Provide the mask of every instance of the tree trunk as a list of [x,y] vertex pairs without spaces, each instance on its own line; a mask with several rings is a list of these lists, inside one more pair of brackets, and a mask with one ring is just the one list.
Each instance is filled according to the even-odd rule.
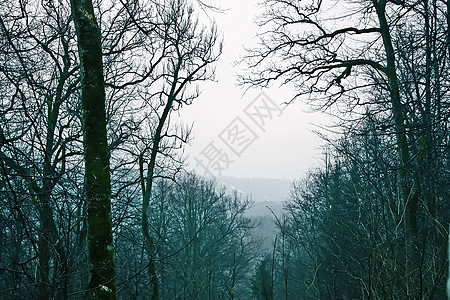
[[418,247],[417,242],[418,231],[417,222],[418,192],[420,184],[418,179],[412,180],[409,178],[412,162],[407,137],[405,121],[405,109],[401,102],[398,79],[397,75],[394,48],[392,42],[389,26],[386,17],[386,0],[373,0],[376,10],[386,55],[386,74],[388,78],[390,98],[395,127],[399,158],[400,163],[399,170],[400,191],[405,211],[404,219],[405,229],[406,269],[406,290],[407,296],[413,297],[417,297],[417,285],[419,281],[415,281],[416,276],[420,276],[419,272],[415,273],[415,269],[419,267],[420,261],[420,257],[417,251]]
[[39,236],[38,245],[39,253],[38,251],[39,271],[39,279],[40,281],[38,287],[38,299],[49,299],[49,268],[50,270],[49,262],[51,254],[50,243],[50,230],[47,225],[48,218],[45,207],[45,204],[39,204],[39,211],[40,219]]
[[90,269],[89,295],[94,299],[116,299],[115,270],[113,256],[111,206],[111,188],[108,149],[106,131],[105,88],[103,73],[101,34],[95,16],[91,0],[72,0],[71,5],[78,41],[78,48],[80,57],[82,82],[82,93],[81,98],[82,102],[85,164],[85,190],[87,202],[88,250]]
[[[159,146],[162,139],[162,134],[163,128],[170,113],[175,98],[174,98],[173,94],[176,81],[175,79],[170,94],[168,98],[154,135],[151,150],[150,160],[148,164],[147,175],[146,181],[144,178],[144,172],[142,155],[139,162],[140,166],[140,174],[141,188],[143,196],[142,219],[142,226],[141,226],[144,239],[144,247],[149,260],[148,267],[151,293],[150,300],[159,300],[159,288],[155,262],[155,246],[153,237],[150,235],[148,215],[149,206],[152,194],[154,173]],[[177,79],[177,72],[174,78]]]

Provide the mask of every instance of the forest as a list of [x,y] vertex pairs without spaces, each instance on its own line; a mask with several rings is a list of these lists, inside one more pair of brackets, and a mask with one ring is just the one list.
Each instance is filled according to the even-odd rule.
[[[271,212],[272,218],[254,218],[247,213],[254,204],[251,196],[227,190],[213,179],[193,173],[187,169],[185,147],[196,127],[182,122],[183,109],[199,97],[204,81],[215,80],[215,66],[221,56],[223,39],[220,27],[205,16],[226,12],[225,5],[201,0],[0,0],[0,299],[244,299],[446,299],[450,298],[449,235],[450,213],[450,74],[450,1],[442,0],[261,0],[258,13],[258,45],[242,49],[237,85],[249,89],[288,85],[294,92],[290,99],[280,99],[286,111],[294,101],[305,101],[312,110],[322,111],[333,119],[333,125],[318,131],[324,143],[320,164],[292,183],[281,213]],[[262,227],[274,227],[274,239],[264,241]]]

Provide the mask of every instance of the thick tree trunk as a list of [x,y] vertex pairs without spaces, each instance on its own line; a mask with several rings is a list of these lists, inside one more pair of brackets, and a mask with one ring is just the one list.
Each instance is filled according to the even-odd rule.
[[82,97],[85,168],[85,189],[87,200],[88,250],[91,277],[89,282],[90,296],[94,299],[115,299],[116,288],[115,283],[115,270],[113,256],[111,206],[111,188],[108,149],[106,132],[105,87],[103,73],[102,52],[100,31],[95,16],[91,0],[72,0],[71,5],[77,34],[82,76]]

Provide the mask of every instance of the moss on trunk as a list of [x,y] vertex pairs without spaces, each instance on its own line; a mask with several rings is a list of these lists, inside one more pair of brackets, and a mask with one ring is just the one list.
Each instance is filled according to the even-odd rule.
[[88,247],[91,278],[89,284],[90,296],[94,299],[115,299],[116,288],[115,283],[115,271],[113,257],[111,210],[111,189],[109,163],[108,149],[106,132],[105,87],[103,73],[102,52],[100,31],[94,13],[92,2],[88,0],[71,0],[73,16],[77,33],[81,67],[82,81],[82,99],[83,121],[85,166],[85,190],[88,203],[87,215],[88,231]]

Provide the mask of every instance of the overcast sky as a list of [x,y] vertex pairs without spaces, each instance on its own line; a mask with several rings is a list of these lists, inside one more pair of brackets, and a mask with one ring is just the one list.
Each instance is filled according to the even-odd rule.
[[236,75],[240,70],[234,64],[244,52],[243,46],[250,47],[255,44],[258,27],[254,21],[259,9],[255,0],[229,0],[221,6],[229,9],[221,14],[210,14],[216,21],[223,35],[224,43],[223,53],[217,65],[217,82],[201,84],[202,95],[191,106],[183,108],[180,113],[184,123],[194,122],[194,138],[186,149],[189,156],[189,169],[193,169],[202,174],[206,171],[215,176],[256,177],[287,179],[297,179],[303,176],[306,171],[318,162],[320,155],[319,146],[323,143],[310,131],[317,128],[311,124],[320,122],[321,115],[308,112],[307,106],[299,101],[281,111],[282,103],[290,99],[293,94],[292,87],[279,88],[278,86],[263,90],[249,90],[244,96],[244,90],[236,86]]

